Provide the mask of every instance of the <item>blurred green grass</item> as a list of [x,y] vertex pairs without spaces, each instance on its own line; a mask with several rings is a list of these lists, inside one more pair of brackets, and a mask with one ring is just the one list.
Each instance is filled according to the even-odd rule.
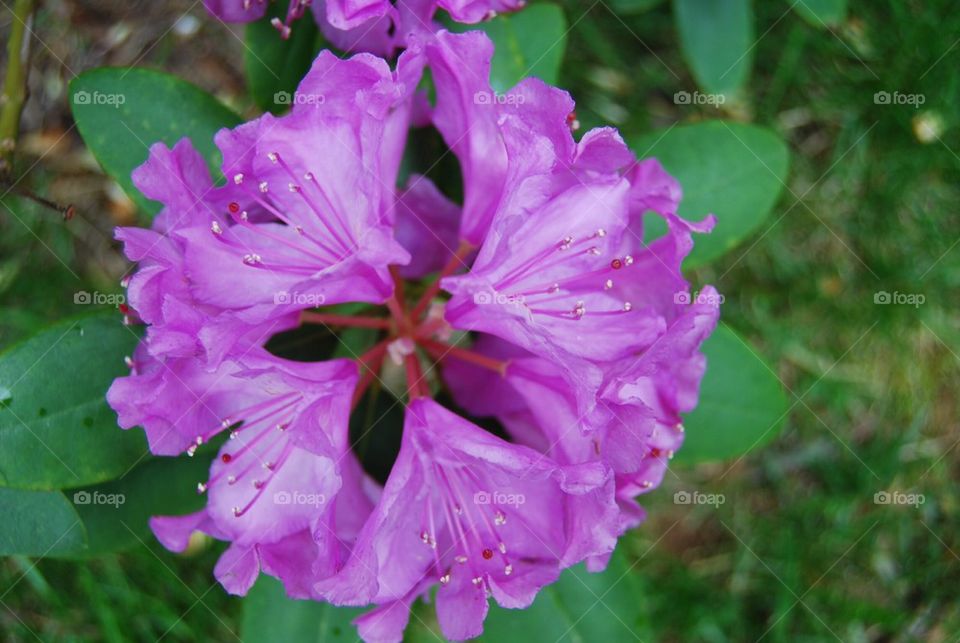
[[[960,380],[960,320],[957,313],[960,260],[958,105],[960,101],[960,16],[949,2],[851,2],[849,19],[834,31],[814,28],[789,11],[789,2],[755,2],[759,39],[749,91],[726,114],[774,127],[789,142],[793,158],[789,188],[760,234],[692,277],[695,283],[714,283],[725,296],[724,322],[747,334],[787,386],[793,406],[784,431],[774,442],[738,461],[689,468],[678,462],[660,490],[645,499],[651,519],[625,541],[641,591],[636,598],[645,613],[635,630],[642,641],[871,641],[954,640],[960,630],[960,546],[957,493],[958,387]],[[44,640],[232,640],[240,624],[240,601],[226,596],[211,578],[216,546],[189,558],[173,556],[154,543],[127,553],[86,562],[7,560],[0,563],[0,638],[13,641]],[[714,108],[673,105],[673,92],[695,88],[679,53],[668,3],[635,15],[614,15],[604,4],[565,2],[572,31],[560,82],[575,95],[584,128],[612,122],[627,134],[718,115]],[[71,227],[24,201],[6,199],[0,212],[0,346],[66,313],[77,285],[111,290],[103,256],[110,221],[93,213]],[[725,495],[720,507],[677,505],[672,496],[678,489]],[[875,504],[873,494],[885,490],[924,493],[920,507]],[[924,94],[922,108],[874,104],[875,91]],[[873,304],[877,291],[924,294],[926,302],[918,307]],[[941,138],[924,145],[914,133],[916,118],[940,118]],[[34,171],[33,188],[41,191],[54,175],[42,166]]]

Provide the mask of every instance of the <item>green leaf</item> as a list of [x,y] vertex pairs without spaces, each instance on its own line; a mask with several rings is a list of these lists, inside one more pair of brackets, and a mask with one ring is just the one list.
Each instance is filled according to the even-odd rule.
[[0,515],[3,519],[0,523],[0,556],[15,555],[42,556],[66,553],[82,549],[85,544],[84,528],[78,515],[63,493],[56,491],[33,491],[0,487]]
[[151,537],[148,525],[149,517],[157,515],[180,515],[195,512],[205,505],[205,497],[196,492],[197,483],[208,478],[211,457],[202,457],[199,451],[195,457],[157,458],[147,460],[119,479],[104,484],[66,492],[86,528],[88,547],[84,554],[97,554],[131,547]]
[[689,462],[726,459],[740,456],[774,438],[782,428],[788,409],[787,399],[778,378],[753,348],[722,323],[705,343],[703,349],[707,359],[707,370],[702,382],[698,407],[683,420],[686,428],[684,445],[678,453],[678,460]]
[[145,440],[140,430],[124,431],[117,426],[116,416],[103,397],[114,378],[129,373],[123,358],[131,353],[139,338],[122,323],[118,312],[62,321],[0,354],[0,484],[12,487],[39,489],[55,489],[84,485],[108,480],[124,472],[146,452]]
[[149,147],[160,140],[170,147],[184,137],[190,138],[197,150],[205,157],[215,176],[219,174],[221,156],[213,141],[214,134],[223,127],[231,127],[240,123],[241,118],[203,90],[174,76],[146,69],[132,68],[99,68],[82,73],[70,82],[70,92],[73,115],[83,139],[108,175],[115,179],[146,213],[156,214],[160,205],[147,199],[133,186],[130,176],[132,171],[147,159]]
[[564,572],[558,582],[542,589],[531,607],[525,610],[508,610],[492,605],[484,627],[484,633],[480,640],[493,642],[514,640],[571,642],[594,641],[636,641],[635,632],[640,625],[642,601],[636,581],[622,552],[617,550],[604,572],[595,574],[587,572],[582,564]]
[[[638,581],[632,574],[625,555],[617,550],[604,573],[590,574],[581,565],[564,572],[558,582],[541,590],[533,605],[525,610],[501,609],[492,602],[480,641],[542,640],[575,642],[595,640],[614,641],[633,641],[636,637],[631,633],[639,628],[642,615]],[[350,622],[367,608],[337,608],[325,603],[293,600],[287,597],[280,582],[262,574],[244,601],[242,636],[245,643],[257,643],[273,641],[356,641],[356,629]],[[439,637],[430,605],[411,618],[405,641],[436,641]]]
[[686,268],[701,265],[722,255],[740,243],[764,223],[785,184],[789,163],[788,147],[776,133],[758,126],[720,121],[709,122],[677,127],[643,136],[632,144],[633,149],[641,157],[657,157],[671,175],[678,179],[683,189],[683,199],[679,212],[685,218],[698,220],[708,213],[717,214],[717,225],[710,234],[696,236],[694,249],[685,262]]
[[270,23],[271,19],[286,13],[286,3],[271,3],[264,18],[247,25],[245,32],[244,66],[251,94],[260,108],[277,114],[289,108],[291,98],[300,81],[309,69],[317,52],[318,30],[315,21],[308,17],[294,22],[290,37],[284,40]]
[[243,641],[247,643],[271,643],[275,641],[296,641],[300,643],[334,643],[340,641],[348,641],[352,643],[357,640],[356,630],[350,621],[366,610],[361,608],[340,608],[324,603],[314,601],[294,600],[287,597],[281,582],[262,573],[244,600],[243,619],[241,628]]
[[663,3],[664,0],[609,0],[610,7],[617,13],[625,15],[630,15],[644,13]]
[[339,358],[356,359],[375,344],[376,340],[379,335],[379,331],[375,329],[361,328],[348,328],[339,333],[339,341],[332,357]]
[[732,93],[742,88],[747,81],[752,65],[752,48],[754,44],[754,17],[750,0],[673,0],[675,17],[682,51],[697,83],[706,92],[720,94]]
[[493,20],[476,25],[451,25],[452,31],[463,32],[479,28],[486,32],[494,43],[495,49],[491,71],[491,84],[494,91],[504,93],[525,77],[537,77],[550,84],[556,84],[567,41],[567,24],[562,10],[559,6],[549,3],[539,3],[527,7],[517,13],[500,15]]
[[44,555],[52,557],[86,557],[128,548],[151,538],[147,521],[153,515],[180,515],[196,511],[203,507],[205,498],[196,493],[196,484],[208,476],[211,450],[206,450],[206,457],[158,458],[148,459],[121,478],[107,483],[64,491],[37,491],[0,487],[0,511],[6,519],[0,525],[0,555]]
[[831,27],[840,24],[846,18],[847,8],[847,0],[800,0],[796,3],[791,0],[791,4],[796,12],[814,27],[821,28]]

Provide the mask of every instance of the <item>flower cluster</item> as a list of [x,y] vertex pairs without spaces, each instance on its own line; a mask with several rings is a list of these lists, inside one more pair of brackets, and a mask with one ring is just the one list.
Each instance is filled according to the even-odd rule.
[[[138,270],[127,283],[132,315],[146,324],[146,337],[107,396],[124,428],[143,426],[154,454],[192,454],[211,440],[220,446],[207,478],[196,487],[208,502],[196,515],[153,518],[152,529],[168,549],[183,550],[194,530],[230,542],[214,573],[229,592],[244,595],[261,571],[281,579],[289,595],[345,605],[374,605],[356,624],[366,641],[399,641],[417,597],[433,597],[443,635],[458,641],[480,635],[491,597],[504,608],[524,608],[571,564],[602,570],[622,533],[644,518],[635,498],[657,486],[682,438],[681,414],[694,408],[706,362],[699,348],[717,322],[716,296],[690,300],[680,264],[692,248],[692,234],[710,230],[712,218],[694,224],[677,216],[681,188],[654,159],[638,161],[614,129],[600,128],[574,139],[570,95],[533,78],[522,81],[501,102],[474,99],[492,93],[488,78],[494,46],[480,31],[457,35],[442,30],[412,38],[394,67],[366,52],[344,61],[324,51],[297,91],[326,96],[321,104],[295,100],[288,115],[263,117],[216,135],[227,184],[217,186],[188,140],[169,149],[158,143],[132,178],[141,192],[165,205],[150,230],[123,228],[116,233]],[[392,361],[406,373],[405,419],[399,452],[383,486],[370,477],[352,447],[348,428],[352,410]],[[265,349],[272,335],[307,324],[375,329],[380,340],[361,356],[317,362],[290,361]],[[413,175],[397,188],[408,130],[428,117],[461,164],[464,192],[462,206],[452,202],[426,177]],[[511,2],[426,2],[475,17],[478,6]],[[432,103],[417,88],[428,65],[436,95]],[[463,416],[497,420],[504,430],[496,435]],[[463,414],[442,406],[432,394],[442,388]],[[400,12],[409,3],[364,3]],[[352,3],[327,1],[328,16]]]
[[[289,38],[293,22],[300,18],[310,9],[325,38],[336,47],[346,51],[363,51],[385,56],[404,46],[418,34],[434,32],[439,28],[434,19],[438,11],[443,10],[456,22],[473,24],[494,18],[498,13],[516,11],[526,5],[526,0],[289,0],[283,19],[275,17],[270,21],[284,39]],[[206,9],[222,21],[243,23],[257,20],[263,17],[267,10],[268,0],[203,0]]]

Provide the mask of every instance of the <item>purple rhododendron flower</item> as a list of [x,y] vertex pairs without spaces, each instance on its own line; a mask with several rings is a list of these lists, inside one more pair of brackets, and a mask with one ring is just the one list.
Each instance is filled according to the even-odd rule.
[[[348,447],[347,430],[351,394],[357,379],[357,366],[351,359],[317,363],[286,362],[256,348],[237,358],[226,360],[214,371],[206,371],[190,360],[161,364],[151,363],[114,383],[107,397],[125,425],[142,424],[155,453],[185,450],[192,455],[200,445],[223,433],[229,434],[211,468],[209,480],[198,483],[198,492],[208,494],[207,508],[190,516],[153,518],[151,526],[162,543],[173,550],[183,550],[191,532],[197,529],[231,542],[214,573],[230,593],[245,594],[261,569],[282,579],[292,596],[308,597],[317,578],[335,571],[346,554],[343,542],[352,540],[373,504],[363,491],[361,468]],[[310,495],[304,502],[293,502],[304,492]]]
[[[357,540],[350,560],[336,577],[318,584],[320,595],[338,604],[379,604],[379,612],[392,611],[397,601],[406,607],[434,583],[441,585],[436,597],[438,620],[446,637],[458,640],[479,636],[488,609],[487,592],[503,607],[520,608],[530,606],[539,588],[556,580],[561,570],[592,555],[612,552],[616,542],[618,513],[614,500],[612,472],[599,461],[563,466],[529,448],[506,442],[427,399],[414,399],[407,408],[402,447],[379,502]],[[361,624],[361,632],[375,640],[400,640],[407,619],[376,619],[373,612]]]
[[[327,40],[343,51],[363,51],[389,56],[395,49],[407,46],[412,35],[436,31],[439,27],[434,19],[437,12],[443,10],[456,22],[473,24],[494,18],[498,13],[516,11],[525,6],[526,0],[290,0],[283,18],[275,17],[271,22],[285,40],[290,36],[293,23],[311,9],[316,21]],[[211,14],[226,22],[250,22],[262,18],[266,13],[268,0],[204,0],[204,5]]]
[[[363,53],[344,61],[323,52],[297,90],[324,101],[298,100],[286,116],[268,115],[216,135],[227,184],[217,187],[190,142],[156,146],[133,178],[143,193],[165,205],[150,230],[123,228],[116,233],[138,270],[128,282],[131,317],[147,324],[146,336],[130,360],[131,375],[116,380],[107,395],[123,428],[142,426],[155,455],[195,454],[208,441],[220,444],[209,475],[196,489],[208,497],[205,509],[187,516],[154,517],[151,525],[164,546],[180,551],[195,530],[231,543],[213,572],[228,591],[243,595],[261,571],[281,579],[289,596],[374,608],[356,621],[366,641],[400,641],[415,599],[434,599],[443,635],[458,641],[481,634],[490,598],[504,608],[524,608],[567,567],[584,561],[590,571],[602,571],[621,534],[644,519],[637,497],[658,486],[683,438],[682,415],[694,409],[706,364],[700,348],[717,323],[719,295],[707,286],[691,305],[681,267],[696,234],[711,230],[713,218],[695,224],[677,216],[681,188],[654,159],[638,160],[613,129],[599,128],[574,139],[571,96],[532,78],[496,99],[488,79],[493,44],[481,32],[459,34],[418,33],[392,70],[384,60]],[[406,373],[405,419],[398,453],[382,485],[365,470],[349,434],[350,416],[390,359]],[[428,115],[463,169],[464,203],[456,204],[428,179],[415,173],[398,184],[407,131]],[[373,329],[380,337],[367,353],[308,363],[278,356],[269,341],[280,332],[311,325]],[[327,1],[326,12],[363,25],[378,18],[381,4],[400,14],[415,4]],[[430,398],[440,386],[472,417],[492,418],[505,429],[498,436]],[[512,2],[439,2],[455,17],[513,7]],[[425,65],[430,67],[437,100],[426,110],[417,90]],[[659,217],[667,230],[655,239],[648,222]]]

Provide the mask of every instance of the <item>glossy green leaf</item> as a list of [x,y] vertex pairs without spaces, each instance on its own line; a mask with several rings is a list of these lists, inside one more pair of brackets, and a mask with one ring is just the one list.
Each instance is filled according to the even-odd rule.
[[451,25],[452,30],[461,32],[479,28],[486,32],[494,43],[495,51],[491,71],[491,85],[496,92],[505,92],[525,77],[537,77],[550,84],[556,84],[567,41],[567,24],[562,10],[559,6],[548,3],[537,3],[511,14],[502,14],[490,21],[475,25]]
[[683,53],[697,83],[703,91],[718,94],[734,93],[744,86],[749,76],[753,58],[754,34],[754,17],[750,0],[674,0],[674,14]]
[[299,643],[335,643],[340,641],[354,643],[357,639],[356,628],[350,622],[366,610],[355,608],[338,608],[322,602],[295,600],[288,598],[282,585],[278,580],[262,574],[244,600],[243,618],[241,632],[244,643],[272,643],[276,641],[295,641]]
[[635,140],[632,147],[641,158],[656,157],[672,175],[678,179],[683,189],[683,198],[679,213],[689,219],[698,220],[708,213],[717,215],[717,225],[710,234],[696,235],[694,248],[684,267],[694,267],[719,257],[740,243],[764,224],[785,185],[789,163],[788,149],[783,140],[773,131],[758,126],[720,121],[709,121],[704,123],[674,127],[664,132],[655,132]]
[[643,13],[663,3],[665,0],[609,0],[609,5],[612,10],[623,15],[631,15]]
[[278,114],[289,108],[292,96],[301,79],[309,69],[317,52],[318,30],[315,21],[308,17],[294,22],[290,37],[286,40],[281,38],[276,28],[270,24],[270,19],[285,13],[287,9],[286,3],[277,2],[270,5],[264,18],[247,25],[245,32],[244,66],[252,96],[260,108]]
[[107,405],[104,396],[114,378],[129,373],[123,358],[131,354],[138,338],[122,321],[118,312],[62,321],[0,354],[0,485],[37,489],[56,489],[100,482],[122,474],[147,451],[141,431],[123,431],[117,425],[116,415]]
[[[607,569],[599,574],[588,573],[582,565],[564,572],[559,582],[542,589],[531,608],[524,610],[500,609],[493,601],[479,641],[545,640],[570,643],[590,640],[621,641],[635,640],[634,632],[640,627],[642,602],[637,581],[624,555],[618,551],[613,556]],[[350,622],[367,609],[337,608],[324,603],[292,600],[286,596],[282,586],[277,580],[262,575],[244,601],[242,636],[246,643],[257,643],[280,640],[317,642],[357,640],[356,629]],[[418,605],[406,632],[405,640],[418,642],[444,640],[438,631],[432,605]]]
[[773,439],[782,428],[788,409],[787,399],[780,381],[756,350],[722,323],[702,347],[707,359],[707,370],[702,382],[698,407],[683,420],[686,428],[685,442],[677,457],[681,461],[689,462],[732,458],[740,456]]
[[558,582],[541,590],[532,606],[526,610],[509,610],[492,605],[480,640],[489,642],[515,640],[573,643],[589,641],[636,641],[635,631],[640,627],[642,602],[638,585],[624,555],[618,549],[604,572],[595,574],[587,572],[582,564],[565,571]]
[[70,100],[74,118],[84,141],[109,176],[116,180],[144,211],[155,215],[160,205],[147,199],[133,186],[130,176],[132,171],[147,159],[149,147],[160,140],[170,147],[184,137],[190,138],[196,148],[207,160],[215,176],[219,173],[221,158],[212,138],[220,128],[236,126],[242,119],[212,96],[195,86],[172,75],[140,68],[98,68],[80,74],[70,82]]
[[834,27],[844,21],[847,11],[847,0],[800,0],[792,1],[790,3],[794,10],[812,25],[818,28]]
[[196,493],[196,484],[207,477],[213,449],[205,453],[206,457],[148,458],[121,478],[106,483],[62,491],[37,491],[0,487],[0,512],[9,519],[0,524],[0,554],[41,555],[52,557],[85,557],[129,548],[152,539],[148,525],[149,517],[156,515],[180,515],[200,510],[206,499]]
[[156,515],[180,515],[197,511],[203,507],[206,499],[196,491],[196,484],[208,478],[211,452],[204,458],[199,451],[195,457],[163,458],[147,459],[121,478],[103,484],[65,492],[68,500],[72,502],[86,529],[88,546],[84,554],[95,554],[132,547],[151,538],[148,525],[149,517]]
[[3,519],[0,523],[0,556],[12,555],[45,556],[74,552],[83,548],[85,544],[84,527],[74,507],[60,491],[35,491],[0,487],[0,515]]

